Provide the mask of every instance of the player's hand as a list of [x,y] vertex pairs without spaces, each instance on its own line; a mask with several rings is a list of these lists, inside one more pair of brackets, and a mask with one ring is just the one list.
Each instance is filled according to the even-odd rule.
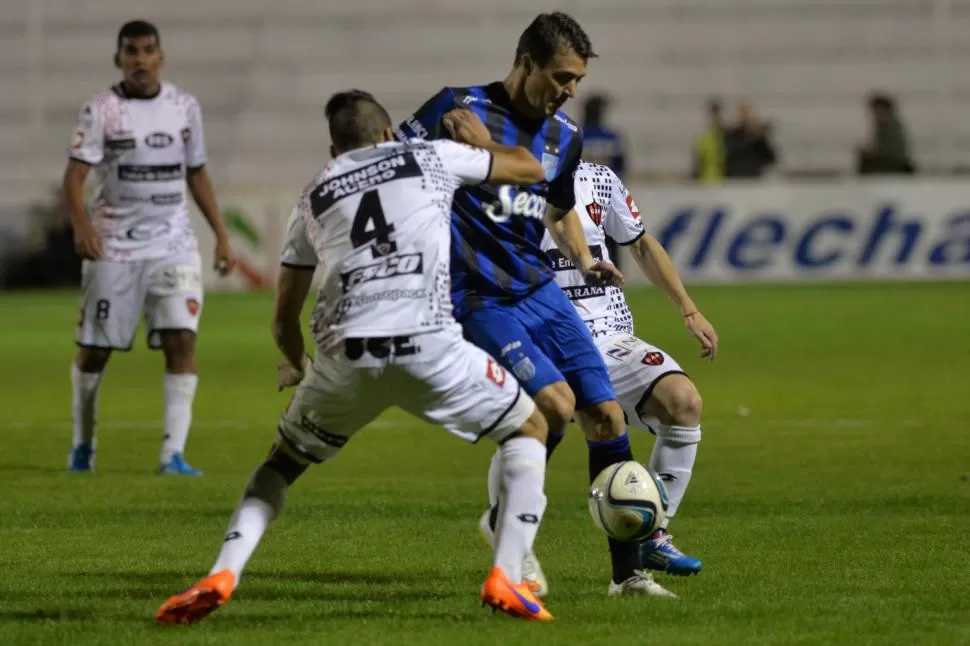
[[701,355],[702,358],[709,358],[713,361],[717,354],[719,339],[713,327],[704,316],[703,314],[698,311],[685,317],[685,323],[687,328],[691,333],[699,342],[702,348]]
[[236,262],[235,258],[228,240],[220,239],[216,242],[215,255],[215,262],[214,267],[221,277],[225,277],[232,271],[235,266]]
[[286,388],[296,386],[301,382],[310,363],[310,357],[304,356],[304,370],[296,370],[289,361],[285,359],[278,364],[277,377],[278,392],[282,392]]
[[103,250],[102,241],[90,223],[86,221],[83,224],[74,226],[74,244],[76,252],[84,259],[97,260],[101,258]]
[[450,136],[457,142],[480,147],[492,142],[491,135],[479,117],[467,109],[456,109],[444,114],[443,123]]
[[587,269],[583,272],[585,281],[588,285],[597,286],[610,286],[621,287],[624,282],[624,278],[621,272],[611,263],[607,261],[601,260],[595,262]]

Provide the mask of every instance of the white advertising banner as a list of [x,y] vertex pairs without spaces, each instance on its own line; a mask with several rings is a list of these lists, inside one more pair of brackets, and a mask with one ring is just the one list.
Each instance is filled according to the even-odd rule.
[[[802,183],[758,183],[712,187],[630,185],[648,231],[657,237],[668,251],[687,283],[793,282],[797,281],[970,279],[970,183],[954,180],[925,180],[902,178],[893,180]],[[209,289],[249,289],[272,288],[285,222],[301,187],[292,187],[257,191],[221,190],[219,196],[241,265],[233,277],[221,280],[211,270],[214,241],[205,220],[194,214],[207,270],[206,284]],[[642,284],[645,280],[629,257],[623,266],[630,284]]]
[[[630,186],[647,228],[666,247],[686,282],[744,282],[850,280],[884,280],[970,278],[970,184],[962,182],[905,179],[836,183],[764,183],[706,188]],[[626,274],[636,273],[628,262]]]

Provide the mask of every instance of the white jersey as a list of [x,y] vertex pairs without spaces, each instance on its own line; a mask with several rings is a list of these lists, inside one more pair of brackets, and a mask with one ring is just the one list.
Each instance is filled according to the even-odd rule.
[[438,331],[454,323],[450,293],[450,212],[454,192],[462,185],[486,181],[491,169],[491,153],[447,140],[429,142],[414,139],[355,150],[338,156],[305,188],[291,214],[281,256],[281,265],[306,268],[321,267],[322,279],[313,321],[314,335],[319,345],[327,350],[347,337],[365,338],[399,336]]
[[207,160],[200,107],[195,97],[165,82],[158,95],[150,99],[128,98],[120,84],[98,94],[81,109],[69,154],[71,158],[94,167],[97,190],[91,209],[92,224],[103,241],[104,261],[137,261],[155,259],[178,253],[197,251],[197,242],[191,226],[187,202],[186,169],[202,167]]
[[[632,197],[615,173],[606,166],[581,161],[574,178],[576,207],[591,254],[595,260],[611,260],[605,243],[607,236],[621,245],[632,244],[645,234],[638,209]],[[567,295],[595,338],[633,332],[633,320],[621,289],[617,287],[588,286],[574,266],[557,248],[547,231],[542,242],[542,248],[547,252],[555,272],[557,283]]]

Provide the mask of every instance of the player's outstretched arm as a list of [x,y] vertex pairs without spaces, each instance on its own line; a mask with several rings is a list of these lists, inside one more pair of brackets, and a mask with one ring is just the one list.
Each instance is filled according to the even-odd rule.
[[678,273],[665,249],[655,237],[649,234],[644,234],[630,246],[631,252],[644,274],[679,310],[689,331],[696,337],[702,347],[701,357],[715,358],[718,348],[718,337],[713,327],[699,310],[688,294]]
[[485,181],[490,184],[509,184],[527,186],[544,181],[544,170],[539,162],[527,148],[520,146],[506,146],[494,142],[491,135],[478,116],[468,110],[457,109],[449,112],[443,117],[444,127],[455,141],[487,150],[492,156],[491,166]]
[[281,265],[278,279],[276,303],[272,326],[274,341],[286,359],[279,367],[278,380],[279,389],[294,385],[301,380],[306,366],[306,354],[300,320],[303,305],[311,289],[314,272],[312,267],[289,267]]

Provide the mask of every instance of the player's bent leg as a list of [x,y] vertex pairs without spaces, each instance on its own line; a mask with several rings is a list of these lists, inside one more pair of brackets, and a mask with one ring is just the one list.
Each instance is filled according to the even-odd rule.
[[287,448],[285,441],[280,440],[274,446],[266,460],[253,474],[245,489],[241,500],[230,520],[220,553],[209,574],[187,590],[168,599],[158,610],[155,620],[161,624],[194,623],[204,618],[227,602],[238,585],[243,569],[255,550],[269,524],[279,515],[284,505],[287,490],[304,471],[309,463]]
[[163,440],[160,456],[160,473],[168,474],[198,476],[203,473],[188,464],[183,456],[192,419],[192,409],[198,382],[195,357],[196,335],[192,329],[166,329],[152,331],[158,337],[165,359],[165,372],[163,380],[164,406]]
[[641,557],[645,567],[675,575],[686,576],[699,573],[703,568],[702,561],[685,554],[675,546],[666,526],[677,512],[689,485],[701,435],[702,400],[692,381],[685,374],[671,373],[663,376],[653,383],[648,397],[640,403],[636,413],[655,432],[656,438],[649,465],[664,481],[669,495],[667,518],[663,526],[641,546]]
[[547,502],[544,492],[546,453],[545,445],[548,429],[544,416],[530,401],[527,405],[532,409],[528,419],[513,433],[500,441],[500,489],[499,502],[496,508],[496,524],[493,537],[494,557],[493,567],[482,587],[481,596],[483,604],[516,617],[539,621],[548,621],[553,618],[538,599],[547,590],[547,584],[532,549]]
[[[609,400],[577,411],[577,419],[586,437],[589,450],[589,476],[591,481],[604,469],[614,463],[634,460],[624,421],[623,411],[615,400]],[[608,596],[641,596],[672,597],[676,596],[655,582],[652,576],[642,570],[640,546],[632,543],[608,539],[612,570],[612,575],[608,591]]]
[[72,446],[68,460],[68,471],[79,473],[92,471],[94,467],[96,446],[96,426],[99,390],[104,370],[111,355],[111,348],[83,347],[79,348],[71,367],[72,401]]
[[[565,427],[573,416],[575,401],[572,391],[565,382],[561,381],[546,386],[540,390],[534,398],[537,411],[533,414],[538,416],[544,421],[543,426],[547,429],[544,441],[547,461],[563,438]],[[499,450],[494,453],[489,465],[488,477],[489,509],[480,517],[479,526],[482,536],[490,546],[494,546],[494,536],[498,521],[501,490],[503,453]],[[530,585],[537,596],[542,597],[548,593],[548,583],[538,558],[531,549],[522,564],[523,579]]]

